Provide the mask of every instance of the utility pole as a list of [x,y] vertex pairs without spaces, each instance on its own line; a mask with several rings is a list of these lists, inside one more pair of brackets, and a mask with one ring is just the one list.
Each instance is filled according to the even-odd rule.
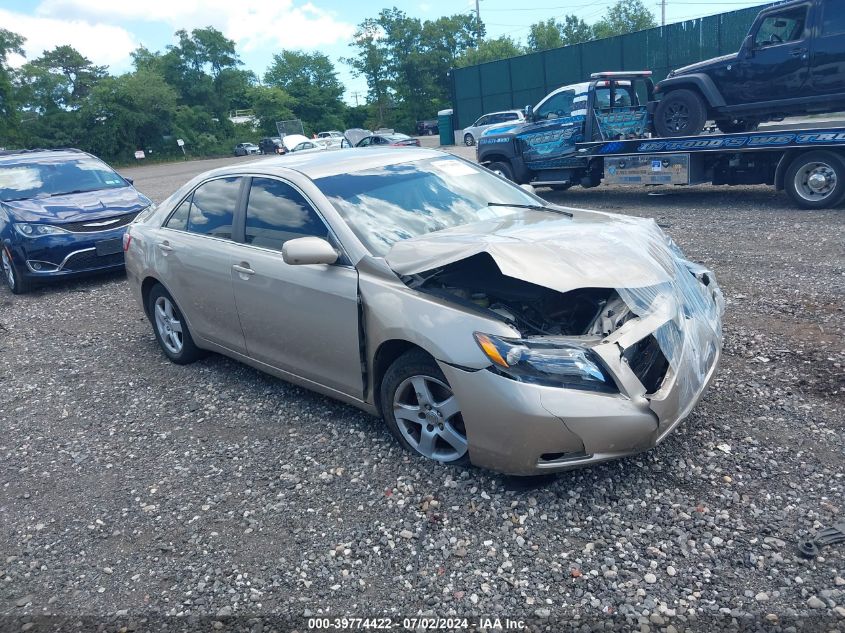
[[481,42],[481,29],[480,6],[480,0],[475,0],[475,8],[477,20],[477,48],[480,48]]
[[360,93],[358,91],[354,91],[350,94],[355,98],[356,103],[356,107],[358,107],[359,103],[359,97]]
[[665,26],[666,20],[666,6],[667,0],[661,0],[661,26]]

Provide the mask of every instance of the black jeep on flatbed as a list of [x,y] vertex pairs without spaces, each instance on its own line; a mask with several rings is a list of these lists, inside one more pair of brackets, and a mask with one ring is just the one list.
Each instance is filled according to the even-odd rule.
[[738,53],[697,63],[671,72],[667,78],[657,84],[655,92],[660,99],[654,117],[655,132],[662,137],[688,136],[700,133],[707,120],[714,120],[722,133],[752,132],[760,122],[783,119],[783,117],[845,110],[845,2],[841,0],[792,0],[760,11]]

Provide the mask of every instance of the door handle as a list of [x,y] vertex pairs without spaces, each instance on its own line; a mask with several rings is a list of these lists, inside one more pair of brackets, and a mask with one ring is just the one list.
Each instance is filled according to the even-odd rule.
[[168,241],[165,241],[157,244],[158,247],[165,255],[170,252],[174,251],[173,247],[170,246]]
[[232,269],[237,272],[244,275],[252,275],[256,272],[251,268],[249,264],[245,262],[241,262],[238,266],[237,264],[232,266]]
[[805,57],[807,52],[807,48],[795,48],[790,51],[790,52],[793,57]]

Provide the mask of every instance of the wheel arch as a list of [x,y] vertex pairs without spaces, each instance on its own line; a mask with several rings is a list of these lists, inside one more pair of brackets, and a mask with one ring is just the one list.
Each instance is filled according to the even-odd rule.
[[415,343],[404,339],[391,339],[381,342],[375,352],[372,363],[373,379],[373,402],[381,415],[381,389],[386,372],[393,363],[397,359],[406,353],[413,350],[417,350],[431,357],[436,363],[436,358],[427,350]]
[[708,75],[700,73],[682,75],[668,78],[662,81],[658,85],[662,98],[667,94],[673,90],[682,89],[694,90],[702,96],[709,109],[716,109],[724,107],[726,103],[720,92],[713,81]]

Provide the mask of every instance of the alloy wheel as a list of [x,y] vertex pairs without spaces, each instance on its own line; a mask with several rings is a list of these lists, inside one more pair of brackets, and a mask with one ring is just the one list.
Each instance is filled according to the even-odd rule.
[[689,111],[685,104],[681,103],[673,103],[668,106],[665,117],[665,121],[668,128],[674,131],[680,131],[686,129],[689,123]]
[[155,303],[155,322],[160,338],[167,350],[176,355],[180,354],[183,348],[184,343],[182,326],[181,321],[177,318],[177,314],[173,303],[166,296],[159,296]]
[[416,375],[405,379],[394,392],[393,413],[400,432],[404,438],[417,452],[426,457],[441,462],[451,462],[464,456],[467,452],[468,448],[465,428],[457,400],[448,385],[432,376]]

